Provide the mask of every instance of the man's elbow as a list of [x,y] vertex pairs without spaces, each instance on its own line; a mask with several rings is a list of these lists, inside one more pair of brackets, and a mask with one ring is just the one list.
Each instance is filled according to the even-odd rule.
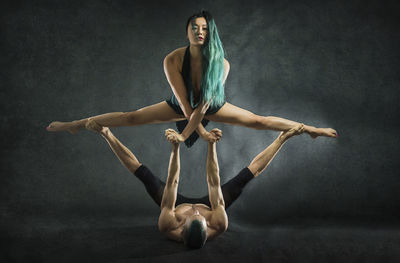
[[[158,228],[160,232],[165,233],[169,232],[170,230],[171,225],[170,216],[168,216],[170,209],[164,207],[164,208],[161,209],[161,213],[158,220]],[[162,206],[165,205],[163,202]]]
[[[221,231],[221,233],[226,231],[228,227],[228,218],[225,212],[224,211],[224,215],[218,220],[216,224],[216,228],[217,228],[220,233]],[[222,204],[218,207],[220,207],[225,211],[225,206],[223,205],[225,204]]]
[[224,221],[219,223],[217,227],[218,227],[218,230],[222,233],[227,231],[228,227],[228,222],[229,221],[225,220]]
[[162,233],[167,233],[169,230],[169,225],[159,221],[158,226],[159,231]]

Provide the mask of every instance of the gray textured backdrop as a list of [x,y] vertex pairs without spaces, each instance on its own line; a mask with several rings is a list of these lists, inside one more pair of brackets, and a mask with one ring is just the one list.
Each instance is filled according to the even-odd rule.
[[[232,68],[226,83],[227,100],[233,104],[259,114],[278,116],[317,126],[336,128],[340,136],[337,140],[322,138],[315,140],[306,135],[296,137],[286,144],[265,173],[249,184],[241,198],[229,209],[230,220],[254,224],[299,218],[398,219],[399,215],[399,98],[400,34],[398,28],[399,5],[394,1],[198,1],[93,1],[15,1],[1,9],[1,142],[0,213],[2,220],[23,221],[25,217],[38,215],[57,216],[73,215],[134,216],[141,213],[157,217],[158,208],[147,195],[141,183],[121,166],[104,141],[97,135],[84,131],[75,136],[65,133],[47,133],[44,128],[51,120],[72,120],[105,112],[134,110],[166,99],[172,94],[163,72],[162,61],[166,54],[188,44],[185,37],[185,23],[188,16],[201,8],[207,8],[214,16]],[[258,131],[211,122],[208,128],[217,127],[223,130],[224,136],[218,147],[222,182],[230,179],[278,135],[272,131]],[[148,166],[162,179],[166,178],[170,147],[163,137],[163,131],[175,124],[160,124],[113,129],[116,135]],[[186,195],[200,196],[206,193],[205,168],[206,143],[200,141],[190,149],[182,148],[182,166],[180,192]]]

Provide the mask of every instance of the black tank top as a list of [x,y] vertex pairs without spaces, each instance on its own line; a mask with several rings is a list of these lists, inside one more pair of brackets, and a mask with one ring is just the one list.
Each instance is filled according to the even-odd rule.
[[[187,98],[192,108],[193,109],[197,107],[200,101],[202,94],[201,90],[198,95],[199,99],[194,97],[194,89],[192,84],[190,56],[190,46],[188,46],[185,51],[182,67],[182,71],[181,73],[185,86],[187,90]],[[179,114],[183,114],[183,112],[176,97],[173,94],[170,100],[165,101]],[[195,130],[185,142],[186,147],[191,147],[196,141],[200,137]],[[187,120],[177,121],[176,124],[177,128],[180,133],[182,133],[188,122]],[[207,115],[216,113],[224,104],[218,106],[210,106],[205,114]],[[201,123],[206,127],[209,121],[207,119],[203,119]]]
[[[185,51],[182,67],[182,73],[181,73],[187,92],[188,100],[192,108],[193,109],[197,107],[199,103],[199,98],[196,98],[194,93],[194,89],[192,84],[191,69],[191,68],[190,47],[191,46],[188,46]],[[177,105],[179,106],[179,102],[177,100],[175,96],[172,97],[172,102]],[[200,91],[198,97],[200,97],[201,92]]]

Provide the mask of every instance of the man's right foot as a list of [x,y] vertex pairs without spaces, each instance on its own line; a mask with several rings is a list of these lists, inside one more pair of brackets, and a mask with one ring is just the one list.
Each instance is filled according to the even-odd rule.
[[280,133],[279,138],[283,141],[285,141],[293,136],[302,134],[304,131],[304,124],[300,124],[296,126],[287,131],[283,132]]
[[65,131],[67,131],[72,134],[76,134],[79,130],[79,128],[73,123],[75,122],[62,122],[56,121],[51,123],[50,123],[48,127],[46,127],[46,130],[50,132]]

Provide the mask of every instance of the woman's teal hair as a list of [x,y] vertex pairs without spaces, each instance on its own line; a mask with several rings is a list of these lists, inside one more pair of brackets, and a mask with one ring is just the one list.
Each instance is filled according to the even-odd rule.
[[189,17],[187,22],[186,29],[193,20],[199,17],[205,17],[208,26],[208,30],[205,42],[202,48],[202,62],[201,95],[203,101],[210,104],[210,107],[215,106],[221,106],[225,101],[224,85],[222,84],[224,73],[224,60],[225,54],[221,40],[220,40],[218,32],[214,19],[208,11],[202,11]]

